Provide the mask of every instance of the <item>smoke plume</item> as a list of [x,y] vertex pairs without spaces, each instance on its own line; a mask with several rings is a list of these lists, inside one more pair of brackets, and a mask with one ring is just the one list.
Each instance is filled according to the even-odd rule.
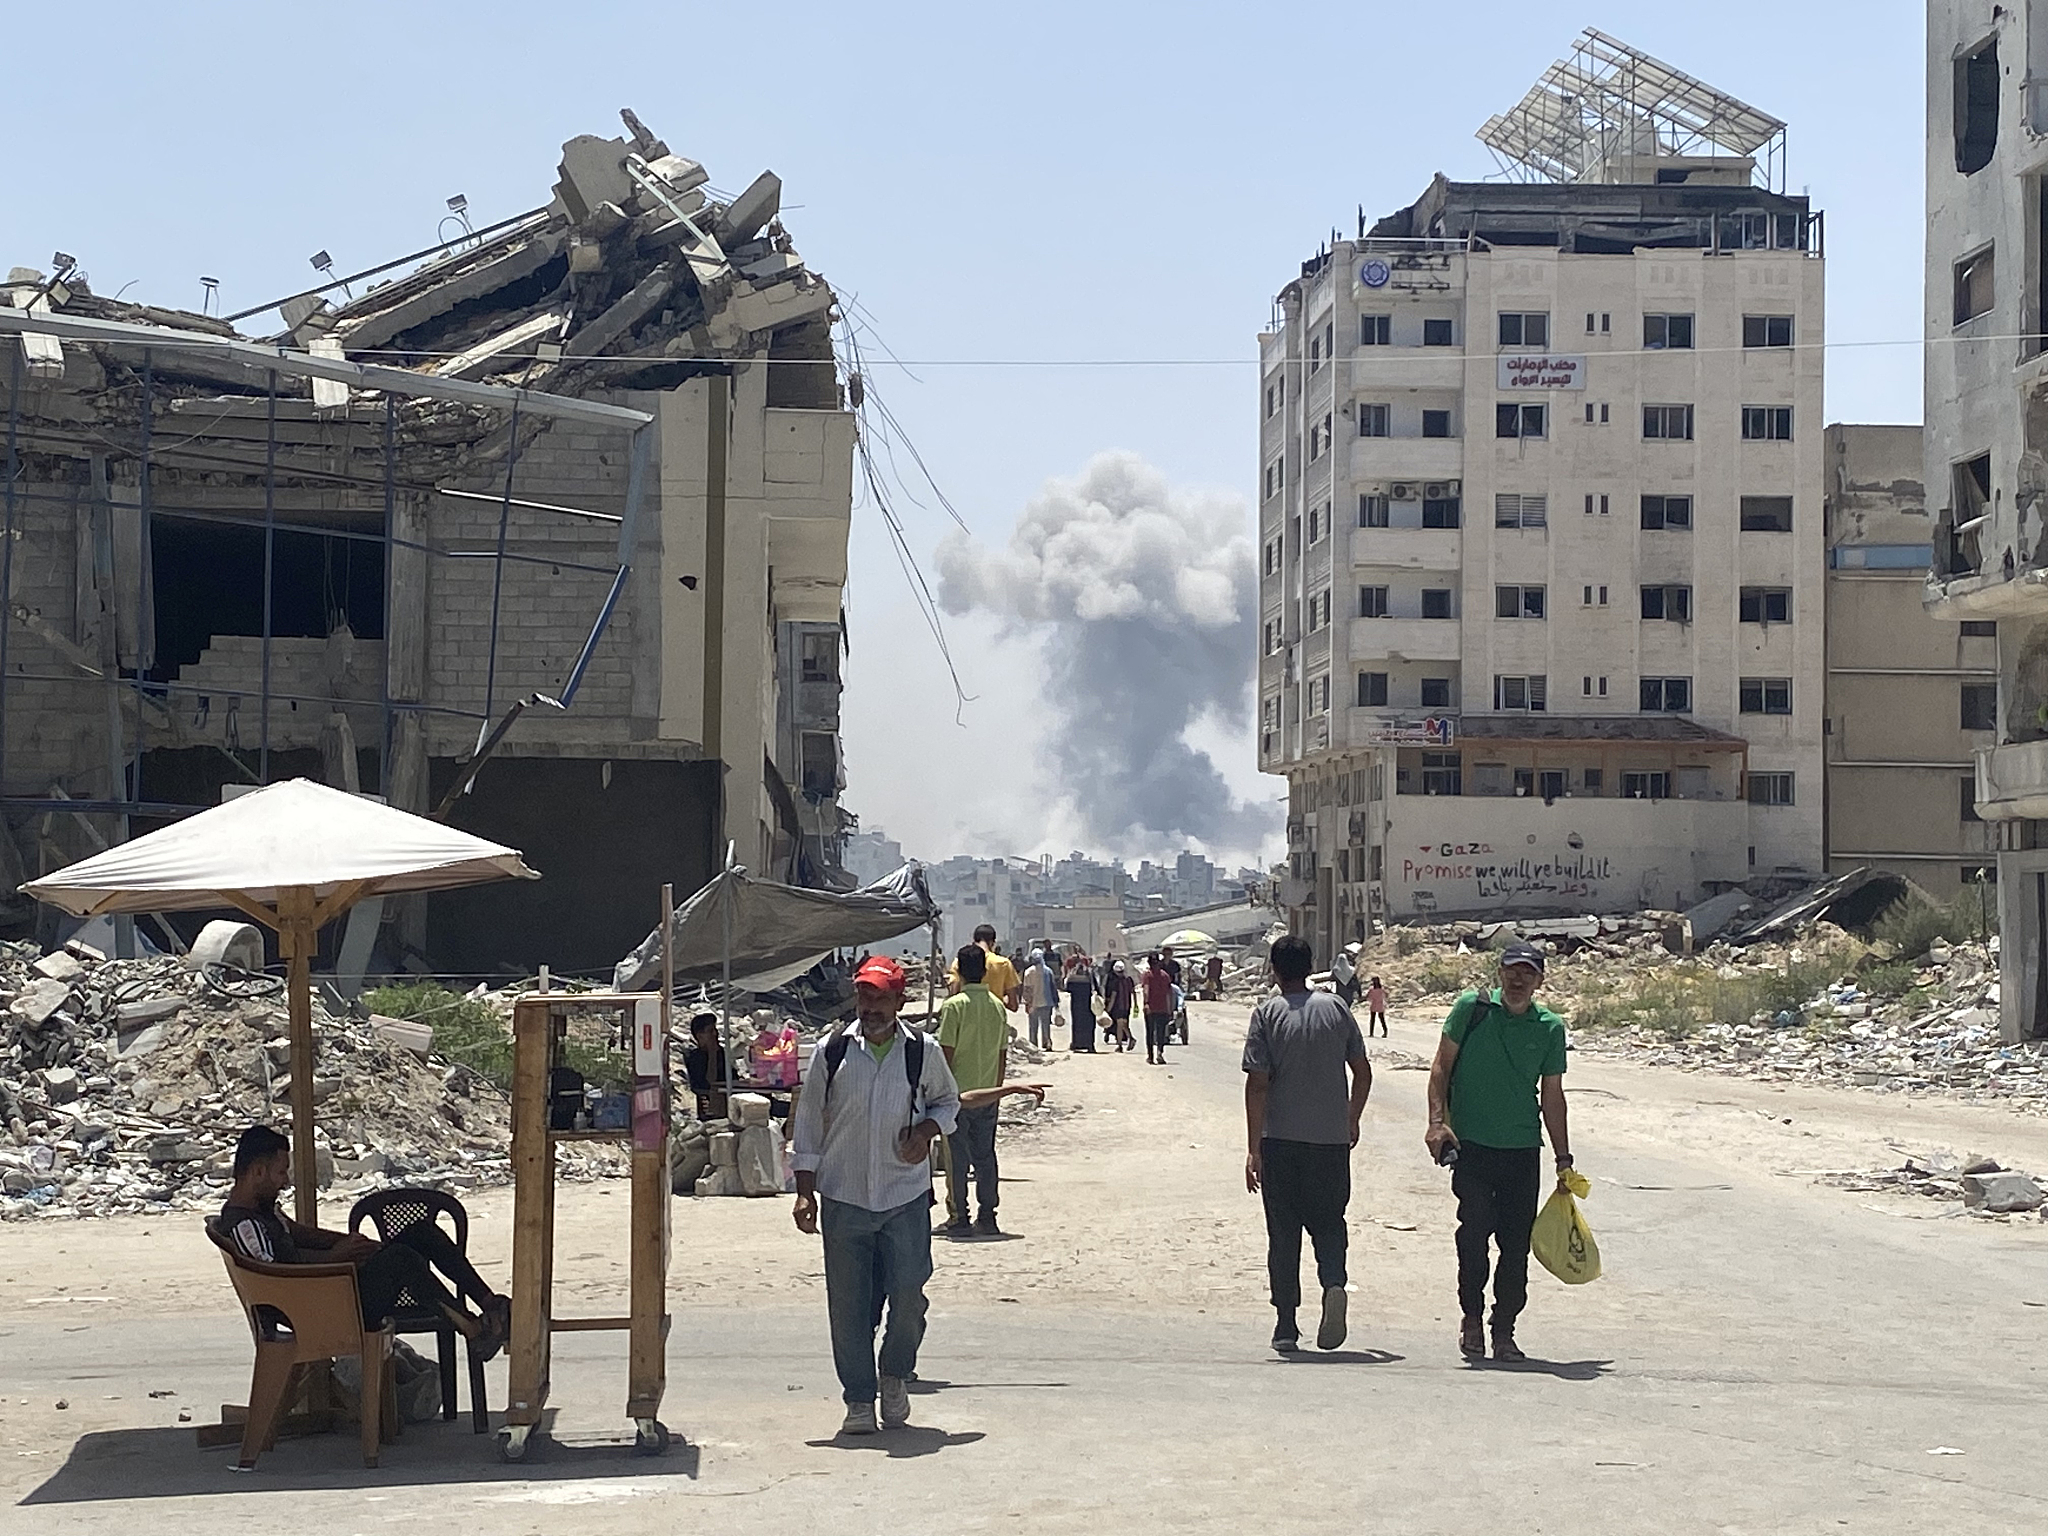
[[1189,726],[1212,711],[1233,722],[1247,719],[1255,659],[1257,575],[1244,504],[1232,495],[1174,490],[1161,472],[1131,452],[1103,452],[1075,479],[1052,478],[1020,515],[1006,551],[995,553],[955,533],[939,548],[940,602],[950,613],[988,612],[1044,639],[1043,709],[1026,712],[1043,762],[1090,837],[1116,851],[1188,837],[1217,850],[1253,850],[1276,821],[1270,807],[1236,801],[1214,762],[1184,739]]

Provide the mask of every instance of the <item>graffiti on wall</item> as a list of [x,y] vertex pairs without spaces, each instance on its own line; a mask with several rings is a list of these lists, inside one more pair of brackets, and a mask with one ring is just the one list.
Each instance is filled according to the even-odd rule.
[[1611,857],[1584,851],[1582,837],[1573,835],[1568,849],[1514,856],[1497,853],[1490,842],[1443,841],[1418,846],[1401,861],[1401,884],[1409,889],[1412,909],[1419,912],[1531,902],[1593,901],[1607,894],[1598,887],[1623,876]]

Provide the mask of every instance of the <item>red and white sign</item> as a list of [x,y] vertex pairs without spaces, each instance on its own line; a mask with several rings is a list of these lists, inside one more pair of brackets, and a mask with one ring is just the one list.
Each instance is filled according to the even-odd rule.
[[1505,390],[1557,389],[1585,389],[1585,356],[1524,352],[1503,352],[1498,355],[1498,388]]

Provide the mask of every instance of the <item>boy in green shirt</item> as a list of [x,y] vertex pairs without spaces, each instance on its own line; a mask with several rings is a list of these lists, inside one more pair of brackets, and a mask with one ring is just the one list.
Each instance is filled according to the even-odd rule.
[[[956,959],[961,989],[941,1003],[937,1038],[962,1092],[998,1087],[1005,1081],[1009,1032],[1005,1006],[986,983],[988,956],[978,943],[961,948]],[[995,1214],[998,1202],[998,1168],[995,1148],[999,1103],[992,1102],[981,1108],[961,1109],[955,1130],[948,1137],[948,1219],[939,1232],[951,1237],[999,1235]],[[971,1166],[975,1177],[978,1217],[970,1228],[967,1212],[967,1178]]]
[[1461,1313],[1460,1350],[1467,1358],[1485,1358],[1484,1305],[1490,1242],[1497,1246],[1491,1326],[1494,1360],[1516,1363],[1527,1358],[1514,1341],[1514,1323],[1526,1303],[1530,1237],[1539,1198],[1541,1144],[1546,1129],[1560,1175],[1572,1165],[1562,1078],[1567,1063],[1564,1020],[1533,999],[1544,974],[1544,955],[1533,944],[1515,943],[1502,952],[1498,987],[1487,993],[1467,992],[1458,999],[1446,1020],[1429,1078],[1426,1146],[1440,1164],[1453,1164],[1452,1189],[1458,1200],[1457,1256]]

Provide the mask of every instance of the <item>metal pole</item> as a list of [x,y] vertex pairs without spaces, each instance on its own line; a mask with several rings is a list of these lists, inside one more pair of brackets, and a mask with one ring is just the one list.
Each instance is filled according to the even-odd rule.
[[394,734],[394,718],[390,688],[389,652],[393,601],[393,568],[392,553],[395,531],[395,475],[396,463],[395,430],[396,397],[387,395],[384,428],[384,563],[385,567],[383,635],[387,660],[380,673],[380,698],[382,710],[382,741],[379,759],[379,792],[388,802],[391,791],[390,761]]
[[484,714],[487,723],[493,715],[494,693],[501,606],[502,584],[514,474],[518,453],[519,408],[516,401],[511,412],[504,491],[496,547]]
[[721,902],[723,922],[721,1047],[730,1032],[731,1004],[732,920],[736,881],[734,869],[734,844],[728,840]]
[[18,343],[11,351],[4,499],[4,552],[0,552],[0,787],[4,787],[6,760],[6,677],[8,670],[9,639],[13,625],[12,570],[14,549],[19,401],[22,354]]
[[263,620],[261,666],[260,731],[258,778],[263,784],[269,781],[272,637],[274,612],[273,565],[275,530],[275,491],[277,372],[273,369],[268,372],[268,390],[264,495],[265,519],[263,589]]

